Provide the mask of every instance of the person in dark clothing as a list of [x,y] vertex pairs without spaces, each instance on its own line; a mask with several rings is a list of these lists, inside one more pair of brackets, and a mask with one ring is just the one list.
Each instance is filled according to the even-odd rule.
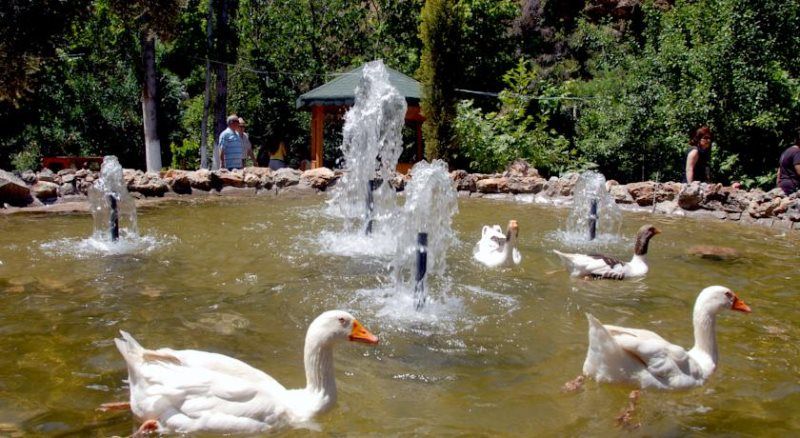
[[702,126],[695,131],[690,140],[690,147],[687,152],[684,182],[689,183],[695,181],[710,182],[711,178],[710,165],[709,167],[712,141],[713,138],[710,129],[706,126]]
[[777,180],[777,184],[787,196],[800,190],[800,137],[795,144],[786,149],[780,156]]

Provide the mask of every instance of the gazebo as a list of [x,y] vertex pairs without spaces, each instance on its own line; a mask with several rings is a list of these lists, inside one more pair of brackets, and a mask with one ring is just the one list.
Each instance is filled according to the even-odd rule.
[[[298,97],[296,104],[297,109],[310,110],[312,114],[310,154],[312,159],[311,168],[323,166],[323,137],[325,118],[327,114],[342,114],[346,109],[354,104],[356,88],[362,75],[363,65],[353,70],[342,74],[330,81]],[[422,125],[425,119],[420,110],[421,84],[412,78],[386,66],[389,76],[389,81],[407,101],[407,111],[405,117],[406,124],[414,126],[416,134],[416,156],[418,160],[423,156]],[[399,163],[398,170],[404,172],[410,167],[410,163]]]

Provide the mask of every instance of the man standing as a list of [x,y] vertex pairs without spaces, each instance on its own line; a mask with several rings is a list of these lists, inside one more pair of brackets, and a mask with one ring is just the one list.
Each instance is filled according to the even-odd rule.
[[239,117],[234,114],[227,117],[226,121],[228,127],[220,133],[218,142],[219,146],[220,169],[226,168],[229,170],[238,169],[243,167],[243,158],[244,154],[243,145],[240,137],[237,132],[239,123]]
[[238,127],[237,132],[239,135],[242,142],[243,152],[244,150],[243,157],[248,157],[252,160],[253,166],[259,166],[255,155],[248,135],[245,131],[246,124],[243,118],[239,117],[238,122]]

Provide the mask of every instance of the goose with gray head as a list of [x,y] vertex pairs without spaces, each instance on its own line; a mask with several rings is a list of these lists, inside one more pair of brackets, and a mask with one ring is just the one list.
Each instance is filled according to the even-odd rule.
[[474,259],[480,263],[488,267],[494,267],[518,265],[521,261],[521,254],[517,248],[518,236],[519,232],[518,225],[516,220],[510,220],[505,233],[503,233],[499,225],[489,226],[484,226],[482,230],[482,234],[481,238],[475,247],[473,254]]
[[722,286],[710,286],[701,291],[696,300],[693,311],[694,346],[688,351],[677,345],[670,343],[652,331],[601,324],[593,315],[587,314],[589,325],[589,345],[583,368],[583,375],[593,378],[599,382],[613,382],[633,384],[642,388],[681,389],[702,385],[714,372],[718,363],[718,354],[715,327],[717,314],[727,310],[749,313],[751,309],[731,290]]
[[310,427],[315,416],[331,409],[336,402],[337,396],[333,358],[333,346],[344,341],[350,341],[377,344],[379,340],[347,312],[337,310],[324,312],[310,324],[305,338],[304,361],[307,384],[305,388],[289,390],[269,375],[237,359],[220,354],[195,350],[145,349],[129,334],[122,331],[122,339],[114,339],[128,366],[131,411],[144,422],[140,432],[152,431],[163,433],[259,433],[291,427]]
[[620,280],[645,276],[649,270],[646,258],[649,243],[651,238],[660,233],[660,230],[652,225],[648,224],[641,227],[637,233],[634,254],[631,260],[626,262],[615,258],[600,254],[590,254],[564,253],[554,249],[553,252],[558,255],[573,277],[587,277],[601,279],[613,279]]

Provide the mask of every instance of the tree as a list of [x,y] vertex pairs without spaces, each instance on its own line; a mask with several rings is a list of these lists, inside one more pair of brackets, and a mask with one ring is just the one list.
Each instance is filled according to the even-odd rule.
[[455,91],[456,85],[453,75],[462,72],[460,54],[462,19],[456,0],[427,0],[422,10],[419,35],[423,45],[421,63],[418,76],[422,84],[423,93],[421,105],[426,121],[423,125],[423,132],[426,150],[425,154],[428,159],[445,158],[451,161],[457,157],[457,147],[453,128],[458,98]]
[[185,7],[185,0],[110,0],[113,8],[117,14],[135,24],[139,33],[142,57],[142,89],[141,96],[145,150],[146,168],[148,172],[158,172],[161,168],[161,146],[158,134],[157,117],[157,78],[155,58],[156,38],[167,39],[171,36],[179,17],[181,9]]

